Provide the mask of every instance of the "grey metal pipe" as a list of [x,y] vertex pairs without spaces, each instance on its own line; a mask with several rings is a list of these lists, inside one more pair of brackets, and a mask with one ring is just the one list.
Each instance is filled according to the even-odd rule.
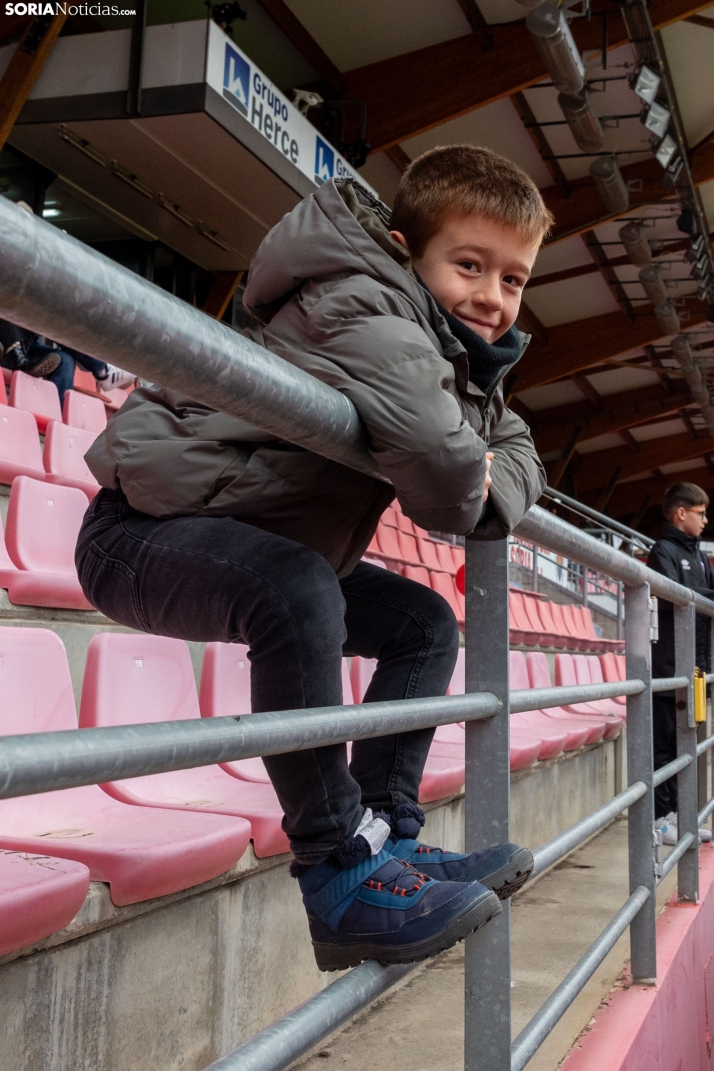
[[550,707],[593,701],[620,696],[635,695],[643,692],[644,686],[642,680],[630,680],[597,684],[562,686],[548,688],[515,690],[510,692],[510,712],[519,712],[546,709]]
[[707,819],[714,810],[714,797],[712,797],[698,814],[698,825],[701,826]]
[[526,1065],[570,1006],[628,926],[650,897],[649,890],[641,886],[636,889],[578,962],[513,1042],[511,1053],[511,1071],[521,1071]]
[[612,800],[549,841],[533,851],[534,863],[533,876],[542,872],[595,834],[644,795],[648,791],[644,782],[638,781],[616,796]]
[[714,745],[714,735],[712,735],[699,742],[697,746],[697,755],[698,757],[710,750]]
[[692,844],[694,840],[694,836],[691,832],[687,832],[677,843],[677,844],[664,862],[662,868],[662,877],[658,880],[661,882],[685,854]]
[[0,738],[0,799],[168,771],[198,767],[249,757],[290,752],[465,720],[488,718],[498,711],[500,704],[493,694],[480,693],[460,696],[379,702],[361,705],[251,714],[242,718],[222,717],[8,736]]
[[653,784],[655,788],[690,765],[692,761],[692,756],[688,754],[684,754],[664,766],[659,768],[654,772],[653,779]]
[[[168,387],[176,389],[205,404],[246,419],[279,438],[290,441],[359,470],[377,474],[356,409],[344,395],[232,331],[222,324],[0,197],[0,316]],[[714,616],[714,604],[535,506],[515,530],[520,537],[567,556],[635,587],[649,580],[652,592],[682,606],[693,600],[699,612]]]
[[685,677],[673,677],[671,678],[655,678],[652,682],[652,692],[659,692],[671,690],[678,688],[688,687],[689,683]]
[[211,1064],[203,1071],[281,1071],[414,969],[415,964],[383,966],[374,961],[367,961],[332,983],[313,997],[251,1038],[236,1049]]
[[563,504],[577,514],[593,520],[600,525],[626,537],[631,541],[638,542],[646,549],[650,548],[655,541],[639,532],[622,523],[551,487],[546,486],[543,494],[557,504]]
[[364,431],[354,406],[344,395],[233,331],[228,327],[13,204],[0,197],[0,316],[20,325],[186,395],[209,406],[243,418],[268,432],[362,471],[376,474],[376,466],[367,451]]

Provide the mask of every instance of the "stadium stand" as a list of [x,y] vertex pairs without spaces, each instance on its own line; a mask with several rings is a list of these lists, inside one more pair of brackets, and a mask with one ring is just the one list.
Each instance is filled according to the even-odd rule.
[[77,428],[98,433],[105,429],[107,422],[107,413],[105,405],[100,398],[83,393],[77,390],[70,390],[65,393],[62,416],[64,424]]
[[0,586],[7,588],[10,601],[16,604],[84,610],[93,609],[81,591],[74,563],[74,551],[81,522],[87,507],[87,497],[76,488],[53,486],[19,475],[13,482],[10,495],[5,536],[6,548],[15,569],[0,569]]
[[67,424],[54,420],[48,422],[45,438],[43,457],[47,482],[73,487],[83,491],[90,500],[100,489],[98,483],[87,466],[84,456],[96,438],[98,432],[68,426]]
[[[604,739],[610,739],[618,735],[622,726],[624,718],[621,714],[610,713],[606,701],[597,701],[585,703],[578,703],[565,706],[564,710],[577,714],[594,714],[605,719],[607,726]],[[568,654],[558,654],[555,658],[555,680],[556,686],[570,686],[585,683],[584,679],[579,681],[575,660],[576,656]]]
[[[110,883],[112,901],[119,906],[162,896],[205,882],[231,868],[245,851],[251,833],[249,822],[223,815],[189,812],[179,815],[173,810],[140,810],[113,799],[98,786],[92,785],[0,801],[0,849],[37,853],[40,847],[52,855],[81,862],[89,868],[92,879]],[[47,629],[1,627],[0,632],[0,655],[3,671],[3,701],[0,705],[0,735],[70,730],[77,727],[76,712],[64,645],[56,634]],[[145,697],[140,704],[140,717],[147,714]]]
[[[201,717],[190,654],[184,641],[162,637],[101,632],[90,642],[83,684],[79,723],[81,727],[111,726],[134,723],[175,721]],[[249,823],[257,822],[253,832],[256,854],[262,856],[288,850],[287,840],[281,829],[282,812],[271,784],[243,780],[218,766],[208,766],[107,783],[101,787],[110,797],[123,803],[148,808],[165,808],[189,812],[206,812],[236,816],[236,827],[246,831],[246,842],[251,833]]]
[[31,413],[8,406],[3,406],[0,410],[0,483],[10,484],[17,475],[25,475],[38,480],[44,480],[45,474],[39,437],[36,422]]
[[1,850],[0,855],[0,956],[28,946],[62,929],[69,924],[82,906],[89,888],[90,872],[87,866],[75,861],[13,851]]

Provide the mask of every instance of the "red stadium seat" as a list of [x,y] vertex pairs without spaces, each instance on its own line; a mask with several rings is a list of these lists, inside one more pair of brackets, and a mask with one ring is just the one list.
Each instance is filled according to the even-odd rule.
[[415,532],[413,521],[404,515],[398,503],[395,503],[394,509],[397,525],[400,530],[406,534],[413,536]]
[[25,948],[62,929],[70,923],[84,902],[89,887],[90,871],[84,864],[70,860],[4,850],[0,852],[0,956]]
[[[110,726],[147,722],[178,721],[201,717],[189,650],[183,641],[150,635],[97,633],[90,642],[83,684],[80,717],[80,727]],[[235,828],[244,834],[244,849],[252,835],[257,856],[275,854],[276,841],[281,851],[288,851],[287,839],[280,828],[282,813],[271,785],[245,782],[216,765],[114,781],[101,786],[115,800],[147,809],[162,808],[187,813],[198,812],[232,816]],[[253,827],[257,799],[260,804],[258,823]],[[262,813],[262,804],[270,814]]]
[[410,564],[419,565],[421,562],[416,539],[413,535],[408,534],[399,528],[397,531],[397,539],[400,550],[400,555],[402,559]]
[[354,703],[361,703],[367,690],[372,677],[377,667],[377,660],[364,658],[357,656],[352,658],[350,670],[350,679]]
[[0,483],[11,484],[16,476],[25,475],[38,480],[44,480],[45,476],[37,424],[31,413],[4,405],[0,410]]
[[429,569],[440,570],[441,566],[436,550],[436,543],[428,538],[421,537],[417,537],[417,545],[420,557],[421,563]]
[[402,558],[401,549],[398,540],[397,531],[395,527],[388,526],[380,522],[376,535],[381,554],[386,558],[398,561]]
[[[517,719],[516,724],[527,724],[535,730],[541,729],[563,735],[562,749],[566,751],[578,750],[586,742],[589,734],[587,726],[583,726],[574,715],[547,713],[541,710],[534,710],[521,715],[512,714],[512,719]],[[525,652],[511,651],[509,657],[510,689],[515,690],[528,690],[531,688]],[[535,653],[527,657],[539,657]]]
[[537,604],[537,611],[545,631],[553,637],[553,646],[558,647],[566,647],[566,637],[563,636],[561,630],[563,626],[562,617],[560,618],[560,622],[556,623],[553,611],[554,603],[547,600],[538,600]]
[[57,388],[51,381],[30,376],[20,371],[15,371],[12,376],[10,394],[10,405],[16,408],[30,412],[35,418],[40,432],[44,432],[50,420],[62,421],[62,416]]
[[9,556],[5,542],[2,523],[2,518],[0,515],[0,587],[7,588],[10,581],[17,572],[17,568]]
[[[623,720],[621,716],[603,713],[599,708],[598,703],[594,702],[567,704],[563,708],[568,712],[580,715],[594,715],[603,719],[606,724],[605,739],[611,739],[619,734]],[[574,656],[568,653],[555,655],[555,670],[556,686],[571,686],[590,682],[578,680]]]
[[521,595],[522,604],[526,620],[528,621],[532,630],[539,635],[539,642],[541,646],[554,646],[556,641],[556,634],[544,628],[540,614],[539,600],[523,592]]
[[526,614],[522,592],[511,590],[509,596],[510,629],[512,630],[512,641],[530,646],[537,646],[541,644],[542,636],[541,631],[534,631]]
[[[583,743],[592,744],[602,740],[608,728],[606,719],[595,715],[581,713],[573,714],[570,710],[559,706],[547,708],[542,708],[544,713],[561,721],[566,718],[570,723],[588,729]],[[553,687],[546,653],[540,652],[529,652],[526,656],[527,669],[531,688],[549,688]]]
[[454,558],[453,549],[450,544],[438,542],[435,545],[438,559],[440,563],[440,568],[451,575],[455,575],[457,568]]
[[[244,852],[250,833],[249,825],[221,815],[132,808],[111,798],[95,785],[0,800],[0,849],[48,854],[86,864],[94,880],[109,882],[113,903],[121,905],[162,896],[208,881],[231,868]],[[2,702],[0,706],[0,736],[76,729],[77,724],[72,685],[63,643],[52,631],[36,628],[0,628],[0,660],[2,664]],[[147,711],[143,696],[137,720]]]
[[65,424],[77,428],[98,433],[104,430],[107,424],[106,408],[100,398],[96,397],[73,390],[67,390],[64,397],[62,417]]
[[409,579],[428,587],[431,587],[430,576],[429,570],[422,566],[407,565],[402,568],[402,575]]
[[452,608],[459,624],[463,626],[465,617],[463,603],[459,601],[458,593],[456,589],[453,576],[447,573],[432,571],[430,574],[430,580],[432,589],[444,597]]
[[553,620],[557,628],[557,633],[561,641],[561,645],[571,650],[577,650],[579,645],[579,641],[577,636],[573,634],[573,624],[572,619],[566,617],[564,612],[565,608],[564,604],[552,602],[550,605],[550,609]]
[[380,519],[380,524],[383,525],[394,528],[398,527],[396,512],[394,506],[389,506],[384,511]]
[[100,486],[87,466],[84,456],[97,437],[97,432],[81,429],[56,421],[49,421],[46,431],[43,458],[46,474],[46,480],[50,483],[73,487],[83,491],[90,500],[100,490]]
[[[621,675],[618,657],[614,652],[609,651],[599,656],[603,678],[607,682],[614,682],[625,679],[624,673]],[[615,697],[615,702],[621,706],[626,706],[626,696]]]
[[449,695],[460,695],[465,693],[465,648],[460,646],[457,656],[456,663],[452,677],[447,693]]
[[[603,683],[603,677],[599,659],[597,656],[578,655],[573,655],[573,660],[578,684],[585,684],[590,683],[597,684]],[[620,720],[624,718],[624,710],[611,698],[593,701],[589,704],[595,707],[599,713],[605,713],[617,716]]]
[[9,503],[6,533],[6,547],[18,572],[4,574],[0,581],[7,588],[10,601],[16,604],[87,610],[94,609],[85,597],[78,582],[74,560],[74,551],[80,526],[87,507],[87,498],[79,489],[49,485],[20,475],[13,483]]

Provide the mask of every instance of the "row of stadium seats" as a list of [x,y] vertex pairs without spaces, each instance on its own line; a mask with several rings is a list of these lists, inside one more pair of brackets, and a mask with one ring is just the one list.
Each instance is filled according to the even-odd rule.
[[[74,390],[66,392],[63,406],[61,411],[57,387],[49,380],[30,376],[20,371],[12,371],[2,368],[3,379],[0,383],[0,404],[30,412],[35,418],[39,431],[44,432],[48,423],[54,420],[61,421],[72,426],[96,432],[102,431],[106,425],[108,412],[117,411],[130,393],[120,387],[107,392],[100,389],[91,373],[76,367],[74,379]],[[9,385],[9,397],[6,389]]]
[[[90,879],[108,882],[112,899],[118,906],[161,896],[208,881],[231,868],[252,842],[258,858],[288,851],[280,806],[260,758],[190,769],[0,801],[0,955],[25,946],[67,925],[81,905]],[[189,652],[183,641],[145,635],[97,633],[88,648],[78,725],[91,727],[251,714],[248,650],[243,645],[210,643],[206,647],[198,695]],[[0,659],[3,700],[0,706],[0,735],[75,729],[77,718],[65,649],[58,635],[44,628],[0,628]],[[511,715],[511,770],[618,735],[624,719],[624,706],[614,700]],[[423,778],[421,801],[443,799],[461,790],[464,780],[464,725],[438,727]],[[556,684],[620,678],[624,670],[611,652],[600,658],[565,654],[556,656]],[[543,652],[513,652],[511,656],[512,688],[551,687],[548,659]],[[355,657],[349,670],[343,660],[344,702],[361,702],[377,663]],[[450,688],[453,694],[464,692],[463,650]]]

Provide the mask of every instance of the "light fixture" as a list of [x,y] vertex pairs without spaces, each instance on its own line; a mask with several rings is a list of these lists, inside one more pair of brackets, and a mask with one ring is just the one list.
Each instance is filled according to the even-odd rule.
[[612,156],[600,156],[590,165],[590,173],[603,202],[613,214],[621,214],[629,209],[629,192],[616,161]]
[[645,65],[643,65],[639,73],[634,88],[634,92],[646,103],[651,104],[654,100],[660,85],[661,80],[658,75]]
[[585,153],[601,151],[604,147],[604,139],[602,127],[598,118],[592,110],[587,89],[583,88],[578,94],[572,95],[560,93],[558,97],[558,103],[568,123],[569,127],[578,146]]
[[687,337],[683,334],[678,334],[671,340],[671,347],[675,356],[683,368],[688,370],[690,366],[693,366],[693,357],[690,345]]
[[526,19],[526,26],[532,36],[554,86],[561,93],[575,96],[584,86],[584,68],[582,60],[563,12],[556,0],[545,0],[539,6],[530,11]]
[[698,232],[697,223],[695,215],[691,209],[685,208],[677,219],[677,228],[682,232],[693,236]]
[[656,154],[656,158],[663,168],[667,168],[677,148],[675,141],[668,135],[663,138]]
[[54,218],[60,215],[60,210],[56,208],[45,208],[42,212],[43,218]]
[[649,300],[655,307],[660,306],[666,303],[668,298],[667,286],[661,276],[660,270],[657,265],[651,265],[642,269],[639,273],[639,280]]
[[680,328],[680,321],[676,310],[671,300],[668,300],[662,304],[655,307],[654,311],[663,330],[663,335],[674,335],[679,334]]
[[639,224],[632,222],[623,226],[619,232],[619,237],[631,262],[637,266],[646,266],[650,264],[652,255],[650,246],[644,235],[643,229]]
[[653,101],[649,109],[645,121],[645,127],[653,133],[657,137],[662,138],[666,133],[670,118],[670,111]]

